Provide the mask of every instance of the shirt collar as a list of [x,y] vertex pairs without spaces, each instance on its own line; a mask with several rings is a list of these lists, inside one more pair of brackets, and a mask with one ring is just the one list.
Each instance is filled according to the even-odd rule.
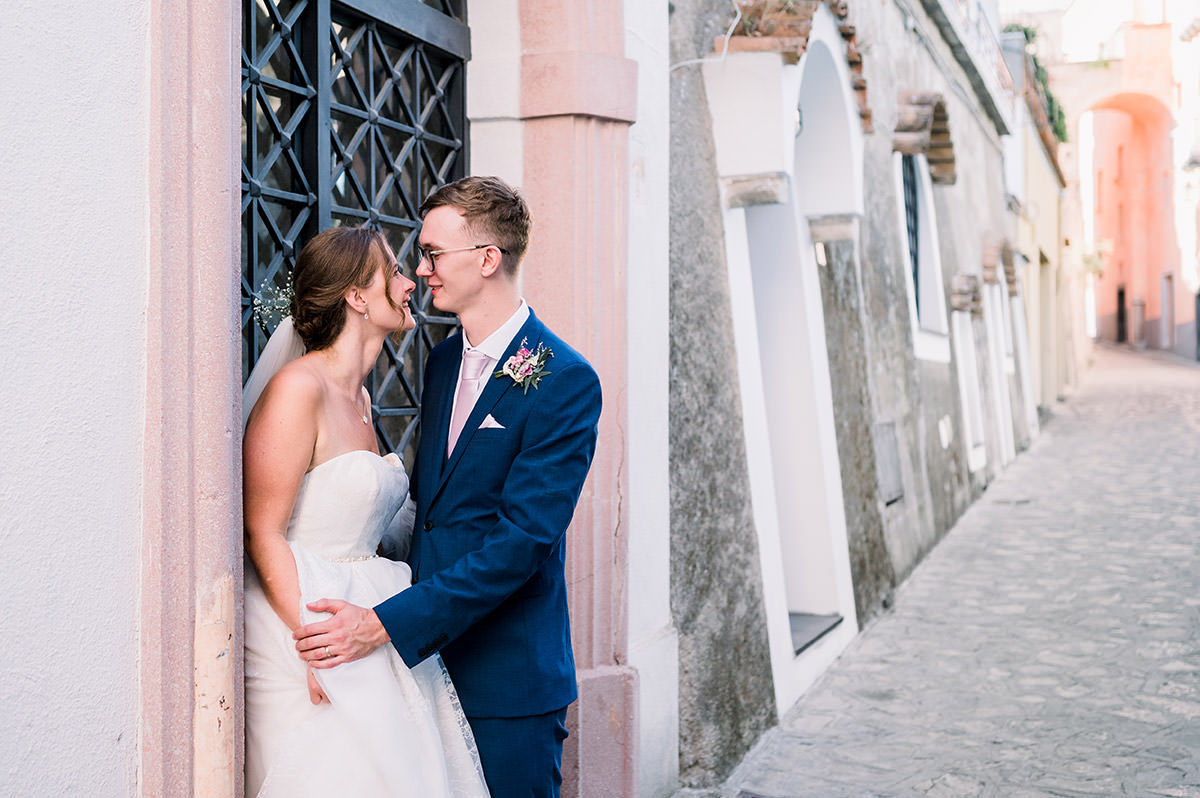
[[477,346],[470,345],[464,332],[462,339],[464,352],[472,349],[483,353],[494,361],[500,361],[510,344],[530,316],[530,308],[522,297],[519,307],[509,319]]

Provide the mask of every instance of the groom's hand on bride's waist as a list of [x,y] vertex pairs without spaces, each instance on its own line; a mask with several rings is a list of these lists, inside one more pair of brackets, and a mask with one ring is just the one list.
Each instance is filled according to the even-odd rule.
[[314,668],[328,668],[365,657],[381,646],[390,642],[390,638],[373,609],[360,607],[341,600],[331,599],[322,599],[306,605],[309,611],[331,613],[329,618],[299,627],[293,633],[299,655]]

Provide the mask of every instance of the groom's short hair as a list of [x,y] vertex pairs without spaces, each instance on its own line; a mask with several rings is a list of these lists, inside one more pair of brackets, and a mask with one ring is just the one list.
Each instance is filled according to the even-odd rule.
[[493,244],[505,251],[502,260],[502,269],[511,276],[515,275],[527,249],[532,221],[528,206],[519,191],[495,176],[469,176],[437,188],[420,206],[419,214],[422,219],[434,208],[448,205],[462,214],[470,232],[480,238],[475,244]]

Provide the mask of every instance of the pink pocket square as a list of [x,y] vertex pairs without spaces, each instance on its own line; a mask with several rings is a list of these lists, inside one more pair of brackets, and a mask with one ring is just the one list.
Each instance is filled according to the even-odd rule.
[[488,414],[480,425],[478,429],[505,429],[505,427],[501,424],[490,414]]

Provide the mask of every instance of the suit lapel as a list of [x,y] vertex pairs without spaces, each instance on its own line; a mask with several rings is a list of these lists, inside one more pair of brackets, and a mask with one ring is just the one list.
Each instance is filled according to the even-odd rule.
[[[515,354],[524,340],[529,348],[534,350],[541,341],[544,329],[531,309],[529,317],[509,344],[501,358],[488,376],[485,386],[464,426],[453,452],[445,459],[446,447],[454,388],[452,384],[444,395],[444,409],[439,408],[439,419],[440,443],[438,449],[446,463],[441,470],[437,486],[430,498],[431,503],[440,493],[480,425],[508,390],[515,389],[515,383],[505,375],[499,378],[492,376],[501,369],[504,363]],[[453,375],[456,379],[461,356],[461,350],[454,361],[456,365]]]
[[461,343],[453,349],[453,355],[448,357],[444,365],[429,374],[429,383],[424,390],[422,413],[424,427],[421,432],[422,442],[419,451],[419,465],[423,477],[419,482],[421,498],[427,497],[431,500],[434,492],[440,487],[442,472],[446,458],[446,448],[455,386],[462,357]]

